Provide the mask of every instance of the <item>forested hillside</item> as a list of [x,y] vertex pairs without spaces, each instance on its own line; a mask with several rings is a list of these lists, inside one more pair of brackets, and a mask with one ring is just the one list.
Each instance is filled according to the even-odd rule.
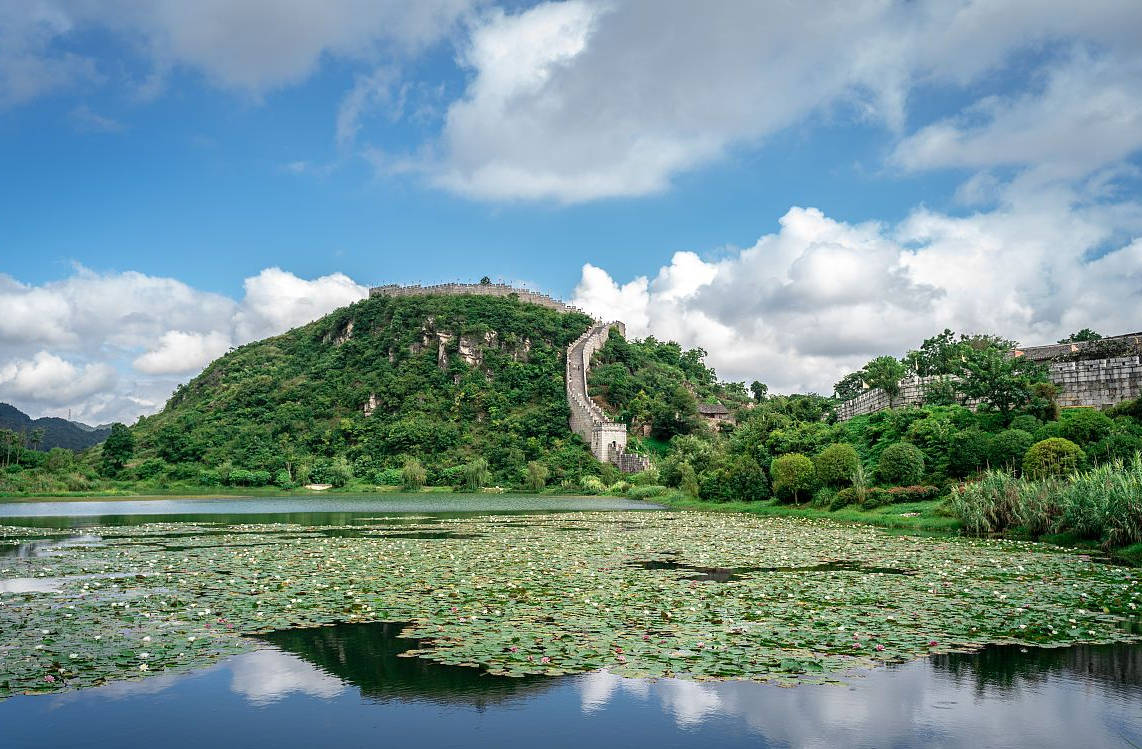
[[553,479],[594,460],[569,431],[563,368],[563,351],[591,322],[586,315],[561,313],[507,298],[421,296],[372,298],[337,311],[309,325],[231,351],[176,391],[162,412],[144,419],[132,429],[136,442],[132,463],[139,478],[168,473],[177,480],[197,477],[204,483],[293,485],[306,482],[343,483],[351,476],[388,484],[411,457],[420,461],[429,483],[458,483],[467,464],[483,458],[490,478],[517,484],[530,461],[541,461]]

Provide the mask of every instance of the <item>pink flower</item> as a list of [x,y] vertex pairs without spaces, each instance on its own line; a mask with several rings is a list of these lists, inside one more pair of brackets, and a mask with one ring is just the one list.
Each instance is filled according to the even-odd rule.
[[627,658],[624,655],[620,654],[616,658],[621,662],[626,662]]
[[545,656],[541,657],[540,662],[544,664],[550,663],[551,660],[550,657]]
[[879,651],[884,651],[885,647],[881,644],[877,644],[876,646],[876,650]]
[[854,642],[853,641],[852,646],[853,649],[857,649],[861,648],[861,644],[858,642]]
[[643,640],[646,641],[650,640],[650,635],[646,634],[645,633],[642,637]]
[[49,674],[44,677],[46,682],[53,683],[56,681],[56,678],[52,675]]
[[929,647],[934,647],[938,645],[937,641],[933,641],[935,640],[931,641],[928,644]]

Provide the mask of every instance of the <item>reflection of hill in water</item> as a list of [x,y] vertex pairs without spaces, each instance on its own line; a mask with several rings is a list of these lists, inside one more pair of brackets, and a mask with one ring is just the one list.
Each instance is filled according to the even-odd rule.
[[398,637],[403,625],[390,623],[344,624],[320,628],[283,630],[262,635],[261,639],[318,667],[358,687],[364,697],[379,701],[398,700],[422,700],[450,704],[472,705],[478,708],[540,693],[555,685],[559,679],[548,677],[515,678],[490,675],[475,668],[445,665],[414,657],[399,657],[400,653],[418,647],[418,640]]
[[956,682],[968,680],[975,682],[977,691],[994,690],[1015,690],[1024,685],[1034,685],[1053,677],[1093,684],[1113,690],[1142,693],[1142,645],[1119,645],[1078,646],[1061,648],[1022,648],[1018,646],[992,646],[973,654],[950,654],[931,657],[931,662],[935,670],[949,675]]

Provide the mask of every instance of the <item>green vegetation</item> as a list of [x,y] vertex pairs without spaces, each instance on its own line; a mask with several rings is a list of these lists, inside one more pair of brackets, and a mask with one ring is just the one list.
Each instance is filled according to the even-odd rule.
[[[998,643],[1056,647],[1079,643],[1136,642],[1142,637],[1123,626],[1139,601],[1138,572],[1022,541],[924,537],[820,520],[723,513],[561,513],[527,518],[467,517],[420,524],[384,522],[361,526],[162,524],[91,529],[100,542],[72,547],[59,556],[0,561],[0,579],[30,579],[54,591],[8,595],[0,611],[0,696],[67,689],[200,667],[258,644],[241,635],[340,622],[410,622],[405,635],[424,639],[412,656],[509,675],[578,673],[605,668],[619,675],[770,680],[785,684],[842,680],[846,672]],[[732,585],[688,579],[708,567],[737,570]],[[0,528],[0,543],[28,538],[29,528]],[[67,530],[34,529],[35,537],[69,535]],[[434,539],[414,538],[419,530],[435,534]],[[577,553],[565,553],[571,537]]]
[[1142,543],[1142,453],[1127,463],[1116,461],[1061,477],[1052,471],[1039,478],[1018,478],[1005,471],[990,471],[979,480],[954,488],[949,503],[950,509],[962,522],[966,532],[978,535],[1003,532],[1015,532],[1035,538],[1050,534],[1071,534],[1079,539],[1098,541],[1109,550]]
[[1083,465],[1086,456],[1078,445],[1067,439],[1059,437],[1052,437],[1036,443],[1029,448],[1023,460],[1023,473],[1032,479],[1067,476]]

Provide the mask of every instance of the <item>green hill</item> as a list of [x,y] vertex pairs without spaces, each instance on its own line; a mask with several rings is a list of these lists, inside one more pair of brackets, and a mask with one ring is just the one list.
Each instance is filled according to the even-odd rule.
[[591,465],[594,459],[568,428],[563,359],[565,347],[590,326],[591,318],[579,313],[562,313],[507,298],[468,296],[372,297],[279,336],[239,347],[209,365],[199,376],[177,390],[160,413],[141,420],[132,430],[138,447],[128,469],[142,479],[165,474],[174,479],[200,478],[204,483],[261,484],[268,474],[275,483],[343,482],[349,473],[365,481],[388,484],[409,455],[422,460],[432,484],[458,483],[465,464],[483,457],[496,481],[518,484],[529,460],[545,463],[553,480]]

